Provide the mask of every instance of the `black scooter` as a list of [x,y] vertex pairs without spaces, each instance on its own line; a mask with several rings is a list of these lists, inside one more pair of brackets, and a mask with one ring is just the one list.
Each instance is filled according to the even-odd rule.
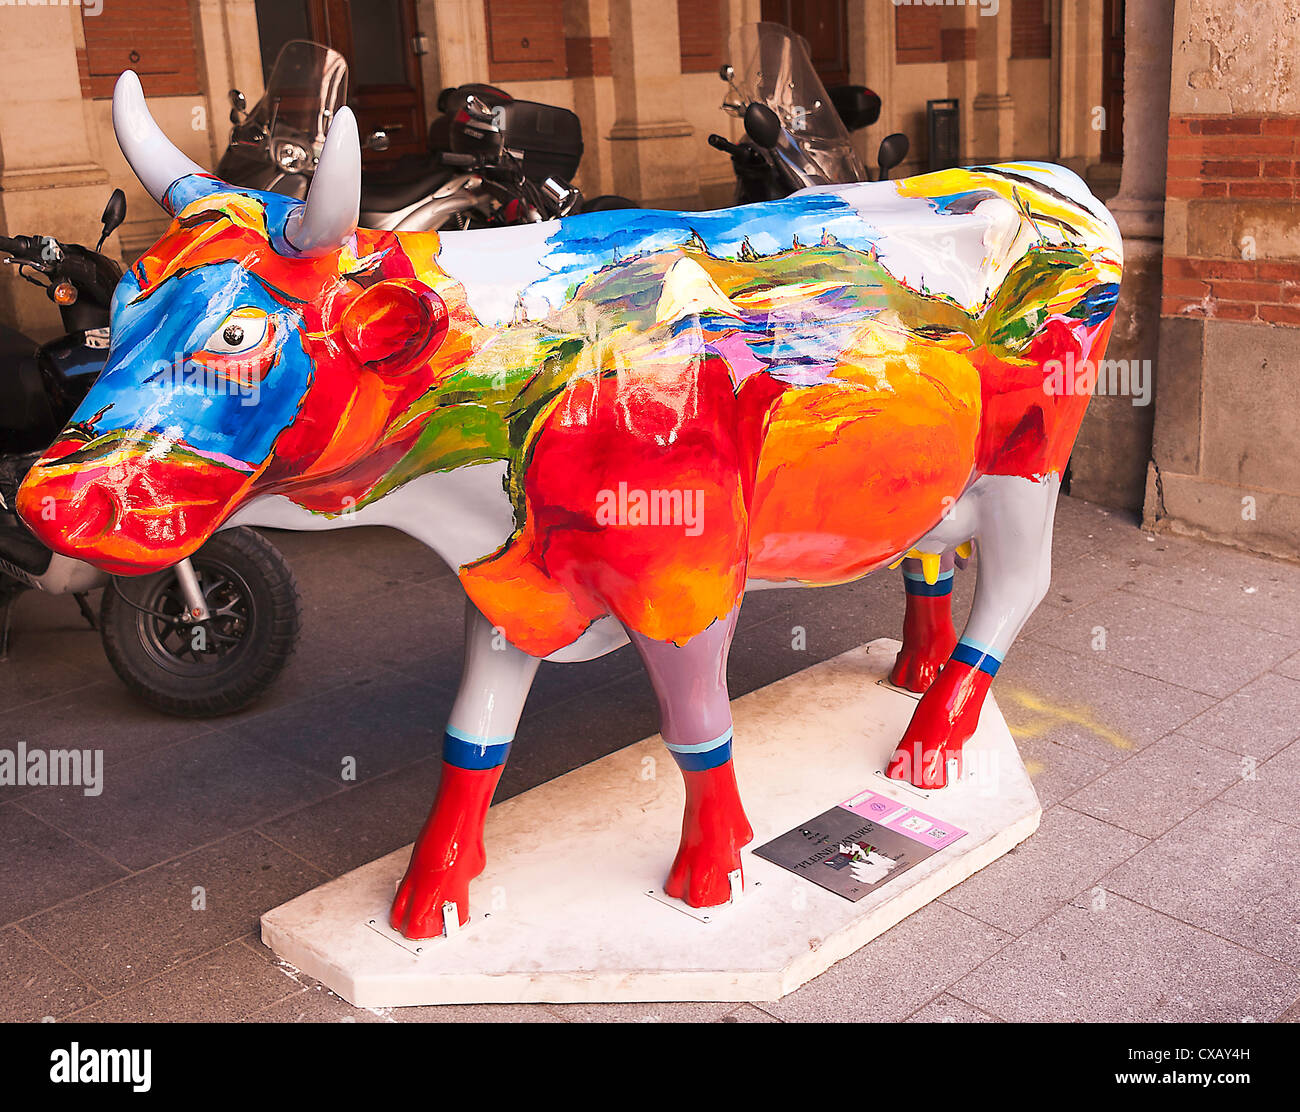
[[[716,133],[707,138],[711,146],[730,155],[736,177],[736,204],[781,199],[802,188],[871,180],[850,141],[849,133],[875,124],[882,108],[880,97],[864,85],[842,85],[826,90],[813,67],[805,40],[782,25],[766,22],[741,26],[730,36],[729,51],[741,68],[724,63],[718,73],[729,89],[722,110],[742,119],[746,137],[736,144]],[[893,133],[881,140],[876,180],[883,180],[906,158],[910,144],[905,134]]]
[[[42,288],[60,311],[66,335],[43,345],[0,323],[0,666],[7,656],[12,602],[27,589],[74,596],[89,625],[99,628],[107,658],[124,683],[147,703],[173,715],[196,717],[233,712],[250,704],[276,680],[294,649],[301,619],[293,575],[280,553],[259,534],[242,527],[220,532],[190,558],[159,574],[129,578],[112,577],[82,561],[51,552],[31,532],[14,511],[17,490],[24,476],[73,415],[107,360],[111,298],[123,271],[99,249],[125,218],[125,196],[115,189],[102,215],[103,231],[94,250],[42,236],[0,237],[0,252],[24,279]],[[86,598],[88,591],[104,587],[98,622]]]

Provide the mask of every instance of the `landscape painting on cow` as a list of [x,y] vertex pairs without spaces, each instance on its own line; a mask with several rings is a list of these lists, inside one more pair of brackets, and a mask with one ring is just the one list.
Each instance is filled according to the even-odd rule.
[[[887,774],[937,788],[955,772],[998,664],[1048,586],[1054,502],[1089,393],[1052,389],[1052,365],[1099,360],[1109,333],[1121,273],[1120,241],[1112,218],[1070,171],[1033,162],[948,170],[907,180],[817,188],[782,200],[711,212],[610,211],[526,226],[440,234],[375,232],[356,228],[360,164],[355,122],[346,109],[337,114],[306,203],[229,186],[200,170],[161,136],[129,71],[114,94],[114,128],[131,167],[174,219],[162,239],[133,266],[115,293],[109,362],[70,425],[26,478],[18,509],[50,547],[121,574],[144,573],[175,563],[232,523],[313,529],[384,523],[430,544],[457,572],[468,596],[466,666],[445,739],[442,784],[392,911],[394,927],[423,938],[469,916],[468,883],[483,867],[482,824],[540,659],[586,660],[633,641],[660,700],[663,735],[687,782],[686,820],[666,890],[698,907],[726,902],[740,886],[740,850],[751,838],[734,777],[725,659],[745,590],[842,583],[902,561],[908,606],[894,682],[924,693]],[[975,543],[979,555],[975,603],[959,640],[948,609],[953,570]]]

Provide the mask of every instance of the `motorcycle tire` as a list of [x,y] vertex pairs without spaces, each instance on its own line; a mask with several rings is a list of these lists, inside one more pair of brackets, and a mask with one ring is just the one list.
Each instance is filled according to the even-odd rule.
[[300,606],[295,579],[285,559],[273,545],[251,529],[240,527],[219,532],[191,557],[211,616],[201,624],[183,621],[186,606],[175,569],[168,569],[150,576],[111,581],[105,589],[101,609],[101,637],[109,662],[127,687],[147,704],[168,714],[190,718],[218,716],[239,711],[254,702],[277,680],[295,649],[300,627]]

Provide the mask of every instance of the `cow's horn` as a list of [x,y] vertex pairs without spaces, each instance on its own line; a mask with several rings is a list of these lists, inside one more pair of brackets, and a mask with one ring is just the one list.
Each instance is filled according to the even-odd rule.
[[116,82],[113,98],[112,118],[117,141],[129,165],[149,194],[161,205],[166,206],[164,200],[168,188],[182,177],[206,172],[174,146],[157,125],[147,107],[139,78],[134,71],[125,70]]
[[304,255],[313,256],[323,255],[342,247],[358,226],[361,179],[361,151],[356,120],[350,108],[341,107],[333,119],[304,205],[290,215],[285,230],[285,237],[291,246]]

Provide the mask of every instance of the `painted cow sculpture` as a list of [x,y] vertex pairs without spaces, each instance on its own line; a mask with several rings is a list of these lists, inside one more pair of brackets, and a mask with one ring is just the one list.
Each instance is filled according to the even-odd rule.
[[[894,681],[924,693],[887,772],[925,788],[945,785],[999,663],[1049,584],[1051,530],[1060,477],[1089,398],[1087,366],[1104,351],[1120,279],[1120,242],[1112,219],[1071,172],[1039,164],[1003,165],[812,190],[779,201],[710,213],[610,212],[531,226],[458,233],[381,233],[357,229],[360,164],[355,121],[345,109],[335,119],[307,201],[228,187],[179,154],[151,120],[135,74],[123,74],[114,96],[114,127],[130,165],[174,221],[123,279],[113,299],[110,360],[74,420],[26,478],[18,510],[49,546],[117,573],[148,573],[186,557],[221,526],[239,523],[310,529],[382,523],[424,540],[456,570],[469,598],[465,670],[446,732],[441,785],[391,912],[395,928],[425,938],[469,917],[468,884],[484,867],[483,823],[540,660],[588,660],[632,640],[660,701],[662,733],[686,780],[686,816],[665,890],[699,907],[729,900],[751,835],[734,778],[725,662],[745,589],[841,583],[903,560],[908,610]],[[948,613],[952,563],[978,544],[978,579],[971,615],[959,641]]]

